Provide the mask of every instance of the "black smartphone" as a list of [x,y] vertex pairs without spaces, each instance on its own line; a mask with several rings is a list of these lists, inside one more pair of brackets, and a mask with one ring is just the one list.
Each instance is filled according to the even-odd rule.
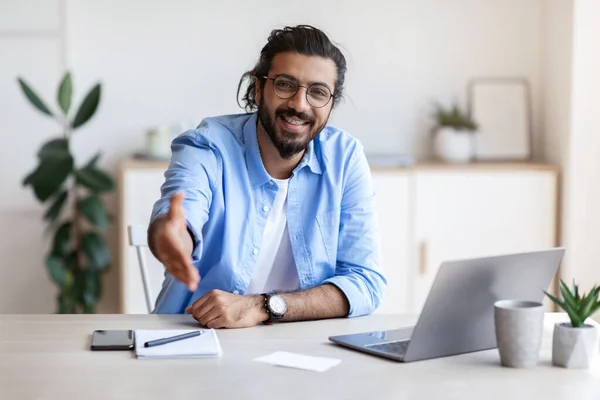
[[91,350],[130,350],[134,348],[135,341],[134,330],[95,330],[92,335]]

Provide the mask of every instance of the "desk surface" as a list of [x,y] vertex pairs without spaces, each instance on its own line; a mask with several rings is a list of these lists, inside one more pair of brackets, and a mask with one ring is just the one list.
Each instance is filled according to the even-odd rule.
[[[93,352],[89,350],[90,333],[96,329],[160,329],[197,327],[195,321],[187,316],[130,315],[0,315],[0,399],[170,399],[191,398],[214,399],[283,399],[411,399],[415,398],[474,399],[600,399],[600,369],[597,363],[589,370],[568,370],[551,366],[551,334],[554,322],[565,319],[563,314],[547,314],[540,366],[530,370],[520,370],[500,367],[497,350],[492,350],[406,364],[399,363],[342,348],[328,342],[329,335],[395,328],[414,324],[416,316],[378,314],[359,318],[282,324],[237,330],[217,330],[224,354],[218,359],[155,360],[136,360],[132,352]],[[251,360],[278,350],[343,359],[342,363],[323,373],[277,367]]]

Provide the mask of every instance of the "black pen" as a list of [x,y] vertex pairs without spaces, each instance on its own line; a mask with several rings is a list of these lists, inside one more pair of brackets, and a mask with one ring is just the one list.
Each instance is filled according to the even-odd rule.
[[144,347],[152,347],[161,345],[194,337],[202,335],[206,331],[194,331],[183,334],[171,337],[163,338],[145,342]]

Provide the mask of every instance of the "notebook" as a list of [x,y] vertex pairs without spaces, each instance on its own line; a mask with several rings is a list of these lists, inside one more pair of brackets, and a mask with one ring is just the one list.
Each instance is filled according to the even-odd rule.
[[206,329],[202,335],[170,343],[153,347],[144,348],[144,343],[148,341],[183,334],[195,330],[135,330],[135,350],[137,358],[151,359],[172,358],[195,358],[218,357],[223,353],[216,333],[214,329]]

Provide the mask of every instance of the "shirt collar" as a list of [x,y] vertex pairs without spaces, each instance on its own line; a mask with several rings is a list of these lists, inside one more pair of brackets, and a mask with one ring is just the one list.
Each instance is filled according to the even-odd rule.
[[315,151],[315,140],[319,140],[316,138],[310,142],[304,155],[301,161],[293,172],[298,171],[306,166],[315,174],[322,174],[322,170],[317,155]]
[[[257,113],[255,112],[246,122],[243,128],[243,132],[246,154],[246,165],[249,172],[250,182],[252,187],[260,186],[270,181],[271,178],[264,167],[260,153],[257,136]],[[316,157],[314,139],[308,145],[307,150],[298,166],[293,170],[296,172],[307,166],[313,173],[322,174],[322,170],[317,155]]]

